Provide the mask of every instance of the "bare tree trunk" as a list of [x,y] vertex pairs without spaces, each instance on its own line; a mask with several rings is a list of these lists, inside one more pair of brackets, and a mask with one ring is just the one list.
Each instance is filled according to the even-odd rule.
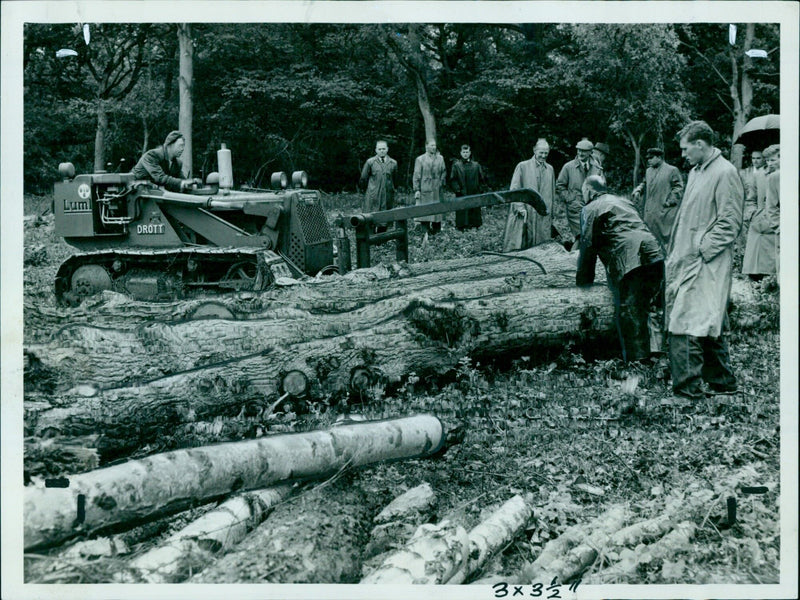
[[[737,57],[739,52],[735,46],[729,46],[729,53],[731,65],[731,75],[730,92],[733,104],[733,110],[734,118],[732,139],[735,140],[749,118],[752,110],[753,89],[750,74],[752,67],[752,58],[745,53],[753,47],[755,23],[749,23],[746,25],[744,46],[742,50],[743,61],[740,75]],[[742,167],[743,147],[739,144],[734,144],[731,149],[731,162],[738,168]]]
[[644,134],[640,134],[638,138],[635,137],[632,132],[626,129],[625,133],[626,133],[634,150],[634,158],[633,179],[632,183],[634,188],[639,184],[639,173],[641,161],[641,145],[644,138]]
[[94,171],[98,172],[106,169],[106,147],[105,142],[108,129],[108,118],[105,100],[98,99],[96,108],[97,122],[95,142],[94,163]]
[[142,117],[143,137],[141,154],[144,154],[148,150],[149,146],[149,126],[146,114],[143,114]]
[[419,73],[414,73],[414,76],[417,88],[417,94],[418,104],[422,115],[425,128],[425,136],[426,142],[431,139],[436,140],[436,122],[429,102],[426,85]]
[[192,137],[193,115],[193,51],[192,28],[191,24],[178,24],[177,31],[179,46],[179,95],[180,99],[179,110],[179,129],[184,136],[186,146],[181,157],[186,177],[192,177],[193,167],[193,150]]

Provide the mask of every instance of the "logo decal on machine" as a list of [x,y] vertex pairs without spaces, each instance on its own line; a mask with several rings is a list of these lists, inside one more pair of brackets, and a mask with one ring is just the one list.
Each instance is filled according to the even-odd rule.
[[165,225],[162,223],[151,223],[149,224],[141,224],[137,225],[137,234],[144,235],[160,235],[165,233]]
[[152,212],[150,218],[150,222],[146,224],[138,224],[136,230],[138,235],[163,235],[165,232],[165,224],[161,222],[160,215],[156,212]]
[[77,192],[81,199],[88,200],[91,195],[91,189],[89,185],[85,183],[83,183],[78,187]]

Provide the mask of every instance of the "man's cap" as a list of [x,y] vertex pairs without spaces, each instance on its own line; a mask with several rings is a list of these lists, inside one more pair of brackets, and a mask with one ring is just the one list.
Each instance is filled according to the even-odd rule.
[[175,141],[184,137],[182,133],[177,130],[173,130],[167,135],[165,139],[164,146],[167,146],[175,142]]
[[587,138],[583,138],[576,144],[576,148],[579,150],[592,150],[594,147],[591,141],[590,142]]
[[646,154],[647,158],[650,158],[656,156],[663,157],[663,150],[660,148],[653,147],[655,148],[651,148],[647,149]]
[[594,149],[598,150],[607,156],[610,152],[610,147],[605,143],[601,142],[594,145]]

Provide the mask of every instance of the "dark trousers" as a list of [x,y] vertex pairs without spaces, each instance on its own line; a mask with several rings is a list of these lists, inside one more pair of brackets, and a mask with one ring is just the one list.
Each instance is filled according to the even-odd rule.
[[702,381],[706,381],[712,390],[721,391],[735,389],[736,379],[730,367],[730,358],[727,338],[728,322],[726,315],[720,337],[700,337],[670,334],[669,339],[669,352],[673,391],[677,394],[694,398],[703,397]]
[[627,362],[648,358],[652,350],[651,345],[649,321],[661,323],[663,313],[663,287],[664,275],[663,260],[648,265],[636,268],[624,276],[616,289],[612,288],[615,304],[615,319],[622,350],[623,359]]
[[455,224],[457,229],[462,230],[470,228],[476,228],[482,226],[482,215],[481,208],[477,206],[477,208],[455,211]]

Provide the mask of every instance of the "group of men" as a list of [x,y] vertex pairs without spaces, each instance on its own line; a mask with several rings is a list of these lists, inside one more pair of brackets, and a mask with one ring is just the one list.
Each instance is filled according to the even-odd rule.
[[[779,208],[777,200],[777,177],[764,177],[764,185],[750,183],[762,174],[755,172],[747,181],[714,145],[714,133],[704,121],[692,121],[679,132],[682,156],[692,167],[685,186],[679,169],[665,162],[662,148],[649,148],[646,153],[648,167],[643,182],[632,191],[632,200],[608,193],[603,166],[610,147],[583,139],[576,144],[576,157],[564,165],[557,176],[547,160],[550,148],[545,138],[537,140],[531,158],[516,165],[509,189],[528,188],[538,191],[547,206],[548,215],[540,215],[525,204],[511,204],[504,237],[504,251],[523,249],[559,237],[567,248],[579,248],[576,282],[580,287],[592,284],[598,257],[604,265],[615,302],[617,326],[624,360],[631,361],[660,356],[667,347],[674,394],[694,401],[707,395],[734,393],[738,386],[729,362],[727,309],[732,279],[734,245],[743,225],[745,190],[757,200],[747,239],[764,235],[762,230],[768,226],[777,235]],[[416,159],[413,182],[416,203],[438,202],[444,189],[446,168],[433,140],[426,145],[426,153]],[[465,145],[451,172],[451,186],[458,196],[480,192],[484,183],[481,167],[472,160],[469,147]],[[375,164],[376,156],[365,163],[361,181],[367,186],[367,210],[379,210],[392,207],[390,198],[377,200],[380,191],[393,190],[393,183],[375,180],[391,175]],[[480,225],[480,209],[457,217],[458,228]],[[428,217],[438,230],[442,217]],[[386,148],[385,142],[378,142],[377,156]],[[392,160],[391,174],[397,170]],[[763,189],[763,201],[757,195]]]
[[[397,172],[397,162],[388,156],[388,145],[386,141],[378,140],[375,149],[376,154],[365,162],[361,172],[360,187],[365,190],[363,209],[368,212],[393,209],[395,188],[394,179]],[[425,152],[416,158],[412,180],[414,194],[416,205],[440,202],[444,197],[446,178],[446,166],[442,155],[438,152],[436,141],[432,139],[427,141]],[[462,196],[476,194],[486,190],[486,180],[485,173],[480,164],[473,160],[470,145],[463,144],[460,152],[461,158],[454,161],[450,172],[450,185],[456,196]],[[457,211],[455,217],[456,227],[460,230],[482,226],[482,216],[480,208]],[[443,215],[433,215],[416,219],[430,232],[434,234],[442,229]]]
[[741,172],[745,190],[745,223],[748,223],[742,271],[752,279],[758,281],[769,275],[779,273],[779,173],[780,147],[776,143],[761,151],[756,150],[751,153],[751,165]]
[[[540,193],[548,212],[541,216],[525,204],[510,205],[503,251],[526,248],[560,236],[566,247],[579,249],[576,283],[580,286],[593,284],[597,258],[604,264],[615,302],[617,326],[624,360],[643,360],[663,352],[663,331],[668,333],[668,351],[674,394],[694,400],[709,394],[734,392],[738,387],[729,361],[727,309],[731,285],[734,247],[746,216],[749,220],[743,272],[752,276],[778,272],[779,243],[779,145],[752,154],[752,167],[740,174],[714,145],[714,133],[704,121],[692,121],[679,132],[681,153],[692,167],[685,188],[679,169],[664,162],[662,148],[652,148],[646,151],[648,166],[644,182],[632,191],[633,201],[608,193],[602,166],[610,147],[583,139],[576,144],[577,156],[563,166],[557,178],[547,159],[550,148],[545,138],[536,141],[532,158],[516,165],[509,189],[530,188]],[[179,131],[172,131],[160,147],[147,151],[131,171],[140,179],[147,179],[178,192],[192,186],[197,180],[184,178],[180,159],[185,143]],[[376,142],[375,155],[365,162],[359,183],[366,189],[364,209],[369,212],[393,208],[397,162],[389,156],[387,141]],[[417,205],[442,201],[447,169],[434,139],[427,141],[425,153],[416,158],[413,177],[414,198]],[[451,187],[457,196],[476,194],[486,190],[484,170],[472,158],[470,146],[464,145],[449,174]],[[458,211],[455,223],[460,230],[482,225],[481,208]],[[430,233],[441,230],[441,214],[419,219]],[[752,209],[745,215],[745,196]]]

